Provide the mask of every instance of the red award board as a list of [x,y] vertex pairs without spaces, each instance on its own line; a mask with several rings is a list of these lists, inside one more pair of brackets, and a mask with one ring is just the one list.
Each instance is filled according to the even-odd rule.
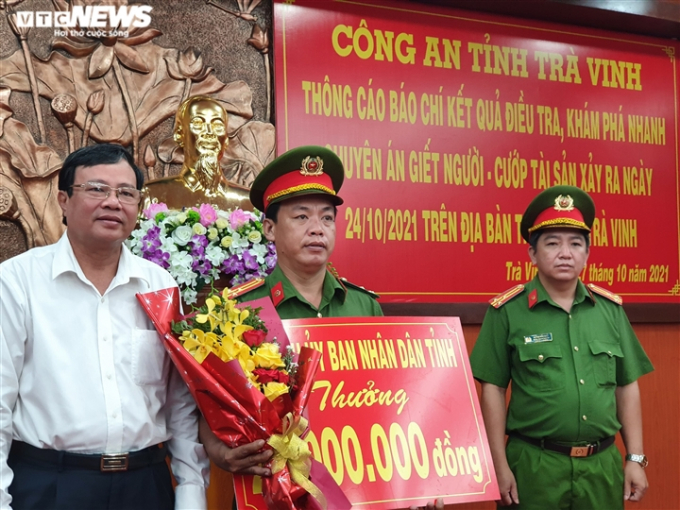
[[577,185],[590,193],[598,210],[592,234],[593,249],[581,279],[621,294],[626,302],[680,302],[680,160],[678,138],[680,89],[679,42],[451,9],[408,2],[369,0],[358,1],[298,0],[274,4],[277,152],[304,145],[323,145],[335,151],[345,164],[345,182],[339,195],[345,199],[337,217],[337,244],[332,260],[342,275],[379,293],[382,302],[483,302],[507,288],[531,279],[535,273],[519,230],[520,217],[532,198],[545,188],[559,184]]
[[[291,343],[298,346],[307,345],[321,351],[323,356],[308,406],[311,431],[306,438],[315,458],[324,464],[356,509],[383,510],[422,505],[442,496],[447,504],[499,499],[499,495],[486,435],[459,319],[454,317],[386,317],[283,321]],[[258,482],[251,477],[234,476],[239,508],[263,508],[261,499],[256,494]]]

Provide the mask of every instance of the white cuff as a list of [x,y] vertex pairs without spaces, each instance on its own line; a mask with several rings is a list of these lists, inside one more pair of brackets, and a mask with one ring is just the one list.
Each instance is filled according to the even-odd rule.
[[205,487],[194,484],[179,484],[175,490],[175,510],[206,510],[207,507],[206,492]]

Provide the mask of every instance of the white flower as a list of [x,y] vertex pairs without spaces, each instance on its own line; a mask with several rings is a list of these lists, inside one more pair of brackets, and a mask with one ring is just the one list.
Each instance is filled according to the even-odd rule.
[[265,262],[264,257],[266,256],[268,249],[266,245],[262,244],[253,245],[249,250],[256,258],[259,264],[264,264]]
[[187,217],[186,213],[182,212],[181,212],[173,216],[173,218],[175,223],[176,223],[180,225],[184,224],[186,221]]
[[187,269],[191,268],[193,260],[190,254],[186,252],[182,251],[178,251],[170,255],[169,262],[172,268],[183,268]]
[[184,268],[180,267],[176,267],[171,273],[180,287],[183,285],[185,286],[194,287],[196,284],[197,277],[195,273],[189,269]]
[[187,225],[181,225],[174,230],[172,234],[172,239],[177,245],[184,246],[190,241],[193,235],[192,228]]
[[184,299],[184,301],[188,304],[192,304],[196,302],[197,298],[197,292],[192,289],[188,287],[182,291],[182,295]]
[[166,237],[162,239],[161,248],[163,251],[171,254],[176,252],[179,251],[177,244],[173,241],[172,237]]
[[248,247],[250,243],[246,237],[242,237],[239,233],[234,232],[231,239],[233,239],[231,248],[232,252],[236,253],[240,253],[243,249]]
[[226,255],[222,249],[218,246],[214,245],[211,245],[206,248],[205,252],[205,256],[208,261],[214,266],[219,266],[223,262],[226,257]]
[[224,218],[220,217],[219,216],[214,225],[218,228],[216,229],[222,230],[226,229],[229,225],[228,220]]
[[261,239],[262,241],[262,236],[260,232],[259,231],[254,229],[250,231],[247,237],[250,242],[255,244],[260,243]]

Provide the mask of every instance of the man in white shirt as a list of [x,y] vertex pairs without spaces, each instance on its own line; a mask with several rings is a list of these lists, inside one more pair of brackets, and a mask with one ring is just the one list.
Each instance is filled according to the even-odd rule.
[[[153,327],[135,298],[135,293],[146,293],[177,285],[161,267],[132,255],[123,243],[135,226],[144,178],[129,154],[119,145],[103,144],[85,147],[67,156],[60,174],[58,198],[68,230],[55,245],[36,248],[0,264],[0,508],[44,509],[53,508],[200,509],[206,506],[205,491],[208,481],[208,460],[198,439],[197,416],[194,401],[169,359]],[[177,486],[174,492],[165,457],[169,453]]]

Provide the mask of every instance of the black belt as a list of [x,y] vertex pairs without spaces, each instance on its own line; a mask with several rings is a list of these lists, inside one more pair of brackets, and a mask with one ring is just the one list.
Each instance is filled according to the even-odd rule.
[[577,446],[569,446],[553,442],[548,440],[531,438],[515,432],[508,434],[525,442],[543,449],[554,451],[572,457],[587,457],[603,451],[614,443],[616,437],[612,436],[608,437],[594,443]]
[[106,472],[128,471],[145,467],[165,461],[167,454],[167,446],[162,443],[134,452],[107,454],[83,454],[47,449],[38,448],[23,442],[14,440],[11,446],[10,455],[23,459],[36,461],[60,467],[64,467],[95,470]]

